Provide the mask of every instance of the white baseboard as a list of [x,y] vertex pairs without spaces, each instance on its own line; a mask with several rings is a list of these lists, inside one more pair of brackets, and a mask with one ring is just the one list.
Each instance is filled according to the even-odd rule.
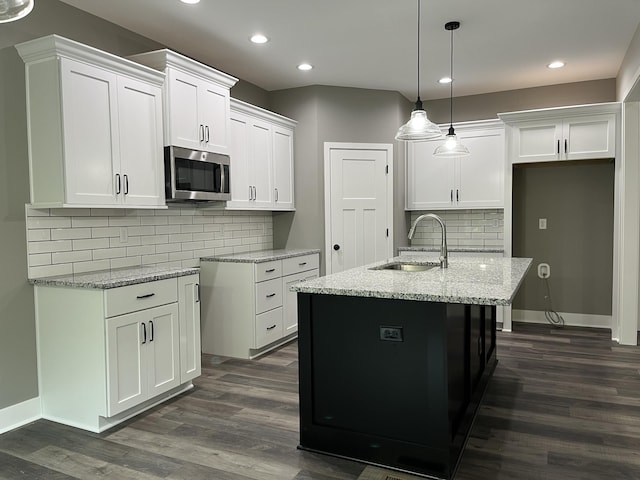
[[[585,314],[558,312],[564,318],[564,325],[569,326],[574,326],[611,329],[613,324],[611,315],[605,315]],[[518,310],[512,309],[512,320],[517,322],[534,323],[549,323],[545,316],[545,311]]]
[[27,400],[15,405],[10,406],[0,410],[0,434],[4,433],[41,418],[41,405],[39,396],[34,398]]

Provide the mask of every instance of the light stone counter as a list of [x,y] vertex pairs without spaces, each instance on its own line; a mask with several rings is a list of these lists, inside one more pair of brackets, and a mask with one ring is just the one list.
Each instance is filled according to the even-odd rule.
[[316,294],[355,296],[452,303],[495,305],[510,305],[532,261],[530,258],[517,258],[453,257],[449,259],[449,266],[446,270],[439,267],[424,271],[371,270],[371,268],[393,261],[416,264],[439,264],[419,254],[414,255],[406,254],[388,260],[303,282],[292,286],[291,291]]
[[93,289],[109,289],[129,285],[150,282],[163,279],[189,275],[199,273],[199,268],[191,267],[184,268],[180,267],[142,266],[140,267],[134,267],[68,275],[49,277],[30,279],[30,283],[34,285],[56,286]]
[[[479,247],[449,246],[447,250],[451,254],[452,252],[457,253],[498,253],[502,254],[504,252],[504,248],[500,247]],[[399,247],[398,252],[431,252],[440,253],[440,246],[408,246],[406,247]]]
[[260,263],[278,260],[311,254],[320,253],[320,249],[277,249],[275,250],[266,250],[251,252],[205,257],[200,258],[201,262],[226,262],[249,263]]

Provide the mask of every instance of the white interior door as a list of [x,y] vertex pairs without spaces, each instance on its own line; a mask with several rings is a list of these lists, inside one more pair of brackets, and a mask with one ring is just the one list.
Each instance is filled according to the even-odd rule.
[[393,204],[392,177],[393,146],[388,144],[365,144],[325,143],[325,225],[327,273],[333,273],[392,257],[392,208]]

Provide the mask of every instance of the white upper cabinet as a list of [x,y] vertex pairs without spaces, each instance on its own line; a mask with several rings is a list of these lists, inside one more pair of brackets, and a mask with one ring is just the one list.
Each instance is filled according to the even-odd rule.
[[567,107],[499,114],[500,118],[510,125],[509,137],[510,149],[510,159],[512,163],[530,163],[552,161],[614,158],[616,153],[616,116],[620,106],[614,103]]
[[27,103],[31,204],[44,207],[164,207],[162,132],[162,92],[163,74],[121,58],[55,35],[15,45],[25,63]]
[[227,209],[262,210],[294,210],[294,164],[293,149],[295,121],[260,108],[232,99],[231,104],[230,148],[231,160],[231,190],[232,200],[227,203]]
[[456,133],[460,141],[466,145],[470,152],[469,157],[453,158],[438,158],[433,155],[434,150],[442,143],[443,139],[417,142],[407,142],[406,153],[407,166],[406,173],[406,210],[494,208],[502,208],[504,204],[504,186],[505,152],[504,127],[502,122],[488,121],[480,122],[469,122],[456,126]]
[[167,49],[131,56],[130,59],[148,66],[166,72],[167,78],[164,89],[165,127],[164,144],[208,152],[229,154],[230,126],[229,120],[230,100],[229,90],[237,82],[236,78]]
[[163,74],[124,59],[55,35],[15,45],[25,64],[26,76],[31,204],[43,207],[120,207],[151,208],[165,206],[162,163],[162,92]]

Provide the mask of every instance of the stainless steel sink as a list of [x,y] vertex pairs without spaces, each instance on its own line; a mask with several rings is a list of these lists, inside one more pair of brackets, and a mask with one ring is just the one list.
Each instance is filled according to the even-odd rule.
[[391,262],[389,263],[370,268],[372,270],[392,270],[413,272],[430,270],[439,266],[436,264],[418,264],[398,262]]

